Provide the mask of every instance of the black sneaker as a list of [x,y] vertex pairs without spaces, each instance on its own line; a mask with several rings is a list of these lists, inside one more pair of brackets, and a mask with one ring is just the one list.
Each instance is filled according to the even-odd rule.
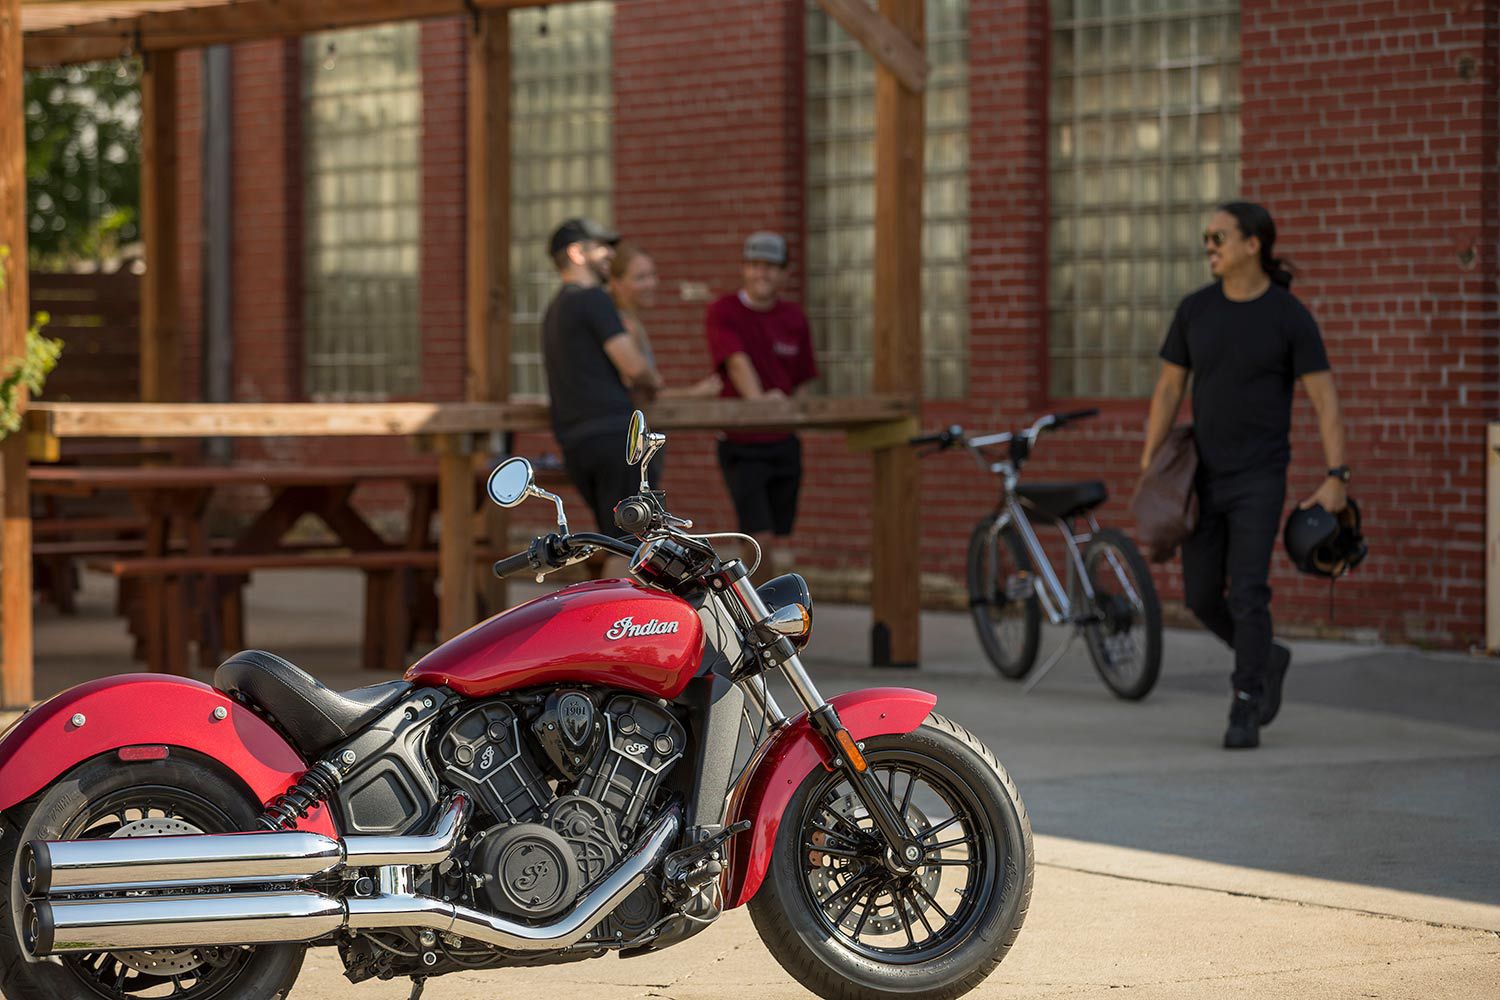
[[1278,713],[1282,698],[1283,684],[1291,659],[1291,652],[1288,647],[1274,643],[1268,661],[1264,693],[1260,709],[1259,726],[1269,726]]
[[1223,746],[1227,749],[1241,749],[1254,748],[1259,745],[1259,706],[1256,699],[1247,692],[1235,691],[1229,715],[1229,724],[1224,737]]

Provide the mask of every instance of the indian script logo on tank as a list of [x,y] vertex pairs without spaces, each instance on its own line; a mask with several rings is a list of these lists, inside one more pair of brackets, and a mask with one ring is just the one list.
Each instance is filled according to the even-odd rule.
[[648,622],[636,625],[631,615],[617,621],[605,634],[607,640],[617,640],[627,637],[662,635],[677,633],[680,627],[677,621],[663,621],[653,618]]

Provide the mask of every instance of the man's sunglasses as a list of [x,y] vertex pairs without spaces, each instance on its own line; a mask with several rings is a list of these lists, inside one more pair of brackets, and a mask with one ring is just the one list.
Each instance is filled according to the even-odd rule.
[[1202,235],[1202,240],[1204,244],[1211,245],[1216,248],[1222,247],[1228,239],[1228,234],[1222,230],[1205,230]]

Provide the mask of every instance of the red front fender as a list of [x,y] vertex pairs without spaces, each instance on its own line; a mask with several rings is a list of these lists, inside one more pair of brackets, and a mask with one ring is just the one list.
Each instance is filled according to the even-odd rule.
[[[800,783],[819,765],[827,767],[830,759],[821,737],[812,729],[807,714],[803,712],[758,749],[746,772],[731,794],[726,823],[748,819],[754,824],[750,830],[734,838],[723,880],[726,909],[744,905],[755,895],[768,869],[782,815]],[[922,723],[937,702],[934,694],[906,688],[875,688],[846,693],[830,699],[843,725],[856,741],[879,735],[910,733]]]
[[[0,810],[8,809],[32,796],[83,761],[133,745],[164,745],[195,751],[218,761],[240,778],[260,802],[266,803],[282,792],[306,770],[307,765],[285,739],[254,713],[207,684],[184,678],[155,674],[129,674],[99,679],[70,689],[31,710],[0,739]],[[339,834],[328,811],[318,806],[297,828],[335,837]],[[227,713],[222,720],[214,718],[214,710],[223,707]],[[82,726],[73,724],[81,716]]]

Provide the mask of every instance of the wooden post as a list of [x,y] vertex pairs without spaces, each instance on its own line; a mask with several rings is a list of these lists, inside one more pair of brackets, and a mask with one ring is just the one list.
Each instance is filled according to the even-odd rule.
[[[900,394],[910,399],[914,413],[919,412],[923,373],[921,325],[921,272],[924,111],[922,95],[906,86],[885,63],[876,63],[874,391]],[[872,569],[872,662],[878,666],[917,666],[920,646],[920,523],[917,466],[914,452],[904,445],[877,450],[874,457]],[[924,0],[879,0],[879,12],[911,41],[919,53],[925,51]]]
[[1486,602],[1486,648],[1492,654],[1500,654],[1500,423],[1489,423],[1487,430],[1486,453],[1487,487]]
[[[25,167],[25,144],[23,118],[23,47],[19,0],[0,0],[0,247],[8,248],[0,266],[4,287],[0,294],[0,365],[24,357],[28,318]],[[0,446],[0,462],[3,466],[3,524],[0,533],[0,659],[0,707],[28,707],[33,697],[33,674],[31,540],[26,435],[20,432],[9,435]],[[25,406],[25,386],[17,386],[17,406]]]
[[474,624],[475,586],[473,550],[474,546],[474,476],[472,435],[444,435],[437,439],[440,457],[439,476],[439,509],[440,513],[439,570],[441,583],[440,620],[440,641],[450,638]]
[[141,293],[140,356],[140,395],[142,402],[175,402],[181,400],[179,298],[179,248],[177,218],[178,167],[176,141],[177,52],[163,51],[146,53],[141,81],[141,231],[146,267]]
[[[468,370],[465,395],[470,402],[508,401],[510,384],[511,300],[509,265],[510,221],[510,39],[508,10],[484,10],[475,15],[468,48],[467,139],[466,321]],[[503,552],[508,548],[509,512],[487,503],[485,517],[489,548]],[[493,614],[508,606],[506,584],[481,567],[487,606]]]

